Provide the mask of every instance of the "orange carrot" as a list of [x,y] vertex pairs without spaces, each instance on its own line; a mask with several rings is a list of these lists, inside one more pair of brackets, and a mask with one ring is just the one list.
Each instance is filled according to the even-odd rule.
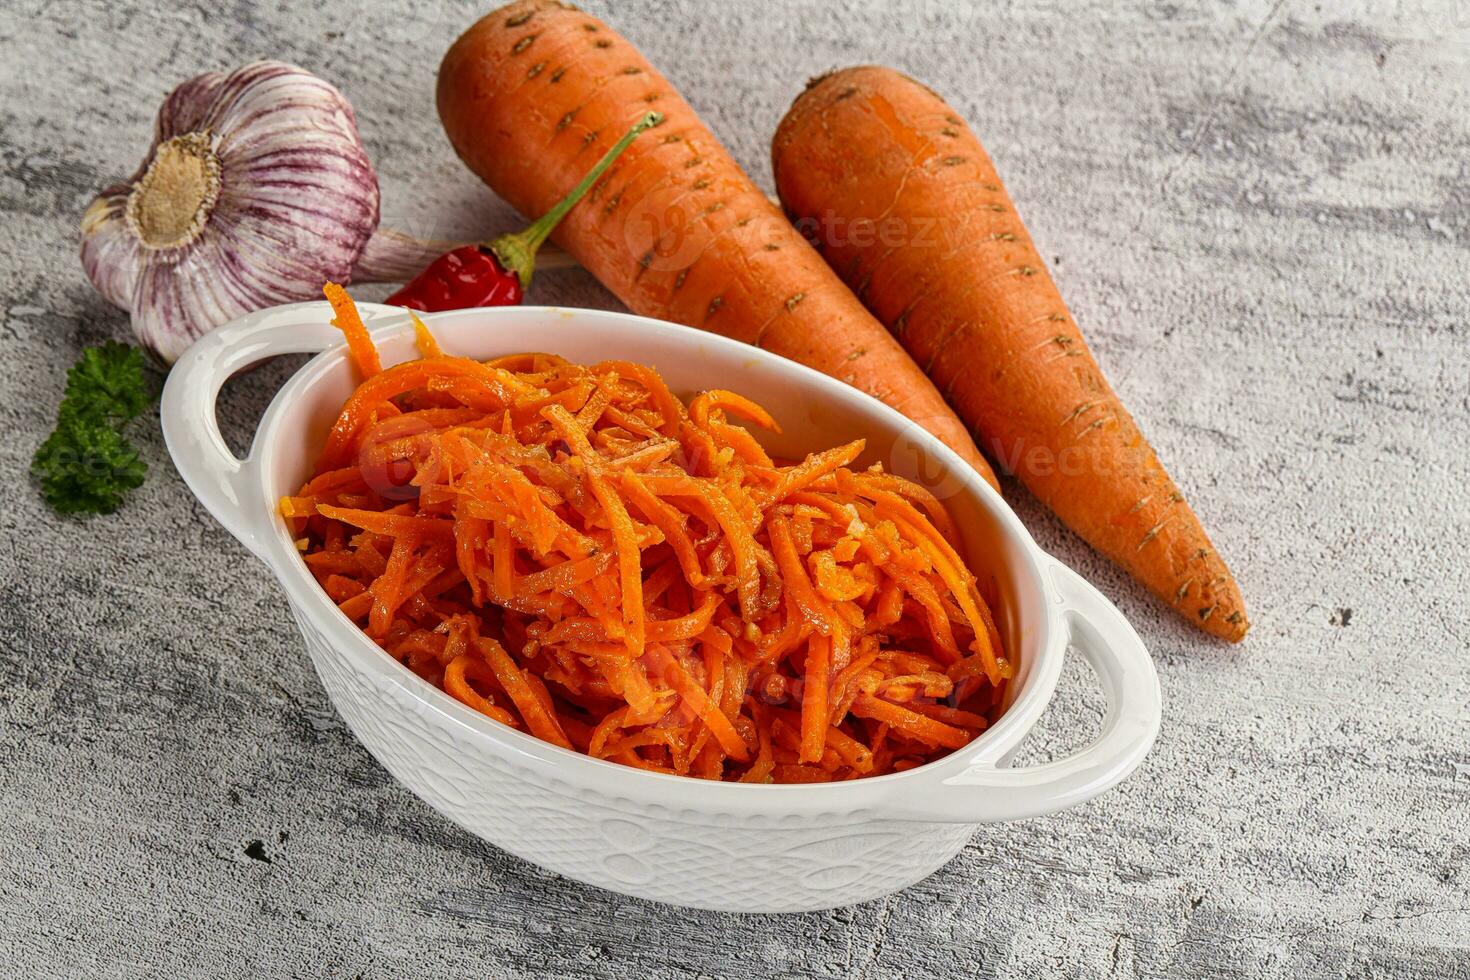
[[460,655],[445,668],[444,679],[445,690],[457,699],[496,720],[513,727],[517,725],[515,717],[473,688],[469,683],[470,675],[483,682],[493,680],[494,676],[486,664],[465,653]]
[[625,641],[631,655],[638,656],[643,650],[646,631],[643,590],[641,555],[632,521],[624,504],[606,478],[597,473],[589,474],[589,488],[603,509],[611,530],[619,565],[620,597],[626,634]]
[[893,727],[924,742],[957,749],[967,743],[972,736],[965,730],[918,713],[908,708],[861,693],[854,701],[852,710],[855,715],[887,723]]
[[662,673],[665,679],[690,705],[693,711],[706,722],[727,755],[739,762],[748,760],[748,752],[729,720],[709,698],[704,689],[697,684],[662,645],[654,645],[648,649],[648,656],[654,667]]
[[960,422],[929,381],[748,177],[672,86],[629,42],[598,19],[554,0],[521,0],[485,16],[454,43],[439,69],[438,109],[451,143],[469,167],[522,213],[545,214],[629,126],[652,108],[665,115],[662,123],[630,147],[582,203],[567,215],[553,237],[635,312],[717,332],[807,364],[883,400],[941,439],[995,486],[994,475]]
[[316,509],[324,516],[379,534],[395,537],[422,535],[451,535],[455,529],[453,523],[439,518],[409,515],[394,515],[375,511],[344,508],[320,503]]
[[891,329],[974,431],[983,449],[1012,472],[1071,528],[1201,629],[1234,642],[1242,639],[1249,626],[1239,588],[1181,493],[1102,374],[983,148],[962,119],[937,94],[895,70],[861,66],[831,74],[809,85],[782,121],[772,144],[777,189],[788,212],[809,223],[824,255],[878,319]]
[[544,740],[570,748],[570,743],[555,716],[537,696],[520,669],[505,651],[501,645],[492,639],[485,638],[479,641],[479,650],[500,684],[507,692],[533,733]]
[[370,340],[364,324],[355,306],[342,286],[328,281],[323,288],[323,292],[333,308],[335,315],[334,323],[345,335],[351,358],[361,378],[365,379],[380,373],[382,369],[377,350]]
[[416,312],[410,310],[409,313],[414,325],[416,345],[422,358],[428,358],[442,356],[442,352],[436,340]]

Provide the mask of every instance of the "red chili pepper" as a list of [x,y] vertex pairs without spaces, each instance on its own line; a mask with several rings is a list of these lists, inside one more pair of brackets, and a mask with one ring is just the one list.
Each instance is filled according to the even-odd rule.
[[557,225],[641,132],[664,121],[661,113],[649,112],[614,145],[561,202],[521,233],[505,235],[480,244],[459,247],[439,257],[402,288],[386,299],[387,303],[426,312],[488,306],[520,305],[532,279],[536,253]]

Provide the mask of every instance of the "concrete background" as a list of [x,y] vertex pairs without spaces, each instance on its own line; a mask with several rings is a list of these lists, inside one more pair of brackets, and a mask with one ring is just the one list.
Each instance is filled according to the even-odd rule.
[[[1470,975],[1470,560],[1470,473],[1470,3],[1426,0],[1089,2],[907,3],[589,2],[660,63],[766,187],[768,135],[806,77],[843,64],[883,60],[931,82],[970,118],[998,163],[1099,356],[1239,575],[1256,626],[1244,647],[1218,647],[1174,620],[1011,487],[1008,495],[1041,542],[1097,582],[1135,622],[1156,655],[1167,705],[1163,733],[1150,760],[1124,787],[1069,813],[988,829],[942,873],[881,903],[804,917],[744,918],[653,907],[552,877],[463,834],[395,785],[333,715],[267,574],[199,508],[173,472],[152,420],[135,428],[153,472],[118,516],[81,522],[49,515],[24,475],[80,346],[129,334],[126,319],[91,294],[75,256],[77,219],[96,188],[134,170],[162,93],[189,75],[269,55],[293,60],[338,83],[353,100],[384,187],[385,222],[423,233],[485,232],[517,221],[458,165],[438,130],[430,98],[439,53],[479,10],[461,2],[358,6],[337,0],[146,5],[11,0],[0,11],[0,351],[0,459],[15,483],[0,509],[0,973],[9,976],[518,976],[1445,977]],[[1101,707],[1084,668],[1074,667],[1028,758],[1041,759],[1084,741]],[[231,386],[223,415],[237,445],[291,365],[275,365]],[[581,272],[539,278],[538,300],[614,306]]]

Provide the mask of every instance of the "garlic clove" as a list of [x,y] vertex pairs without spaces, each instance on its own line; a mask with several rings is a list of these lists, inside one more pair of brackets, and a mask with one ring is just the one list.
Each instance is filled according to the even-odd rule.
[[139,340],[154,354],[166,363],[173,363],[193,342],[198,324],[220,325],[260,307],[249,289],[241,286],[227,263],[221,266],[219,252],[208,241],[168,259],[156,258],[143,263],[134,298],[132,318]]
[[140,242],[127,226],[124,215],[132,187],[128,185],[116,185],[107,189],[92,202],[82,219],[81,259],[86,274],[103,297],[123,310],[130,310],[141,265],[139,260]]
[[[217,92],[227,76],[220,72],[206,72],[183,82],[166,96],[155,121],[154,146],[174,137],[205,128],[203,120]],[[252,71],[261,62],[249,65],[229,74],[236,76]]]

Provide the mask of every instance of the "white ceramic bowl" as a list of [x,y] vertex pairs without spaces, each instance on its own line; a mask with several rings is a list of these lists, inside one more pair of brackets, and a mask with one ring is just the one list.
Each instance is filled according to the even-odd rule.
[[[417,677],[369,640],[323,593],[300,558],[275,503],[305,481],[330,423],[355,383],[325,303],[306,303],[251,314],[200,339],[173,367],[162,399],[163,434],[179,471],[206,508],[277,575],[329,698],[360,740],[392,774],[444,816],[501,848],[553,871],[618,892],[683,905],[738,911],[801,911],[866,901],[909,885],[949,862],[980,824],[1039,816],[1086,800],[1117,784],[1141,762],[1160,726],[1158,681],[1145,647],[1120,613],[1088,583],[1039,549],[1004,501],[949,450],[899,414],[842,383],[758,349],[687,328],[618,313],[523,307],[458,311],[425,317],[447,352],[482,358],[527,350],[546,350],[583,363],[616,357],[654,365],[681,396],[708,387],[731,388],[769,407],[785,430],[770,446],[788,457],[864,436],[871,459],[929,486],[947,500],[974,572],[998,587],[998,622],[1018,672],[1004,716],[971,744],[945,758],[904,773],[839,783],[798,786],[751,786],[648,773],[561,749],[485,718]],[[1090,661],[1109,702],[1100,737],[1083,751],[1039,767],[1011,768],[1008,763],[1053,696],[1069,642]],[[292,352],[321,352],[281,389],[264,415],[248,459],[235,459],[219,433],[214,408],[219,389],[234,372],[272,356]],[[415,357],[411,327],[402,309],[365,304],[361,308],[387,365]]]

